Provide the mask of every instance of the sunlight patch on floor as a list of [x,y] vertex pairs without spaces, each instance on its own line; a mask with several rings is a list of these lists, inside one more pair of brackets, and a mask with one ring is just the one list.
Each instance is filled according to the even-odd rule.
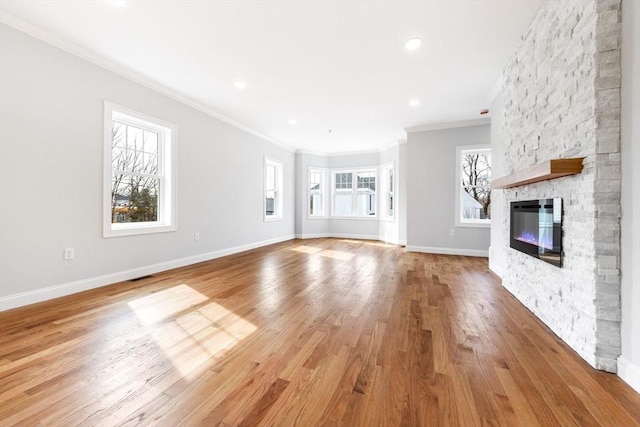
[[323,250],[320,248],[303,245],[301,245],[291,248],[290,249],[290,250],[298,252],[306,253],[311,254],[317,253]]
[[203,370],[222,357],[230,349],[257,330],[256,326],[216,302],[211,302],[194,310],[190,308],[210,299],[184,284],[132,301],[129,305],[146,326],[178,314],[176,318],[159,326],[151,332],[151,336],[187,381],[196,378]]
[[318,254],[322,256],[338,260],[347,261],[351,260],[354,256],[354,255],[355,254],[342,251],[328,250],[324,250]]
[[162,291],[156,292],[152,294],[129,302],[128,304],[134,311],[143,324],[149,325],[168,318],[189,308],[207,301],[209,298],[185,284],[181,284]]
[[342,251],[330,250],[314,247],[304,245],[300,245],[293,248],[288,248],[290,250],[303,253],[312,254],[316,254],[321,256],[344,261],[350,261],[354,256],[354,254],[347,252]]

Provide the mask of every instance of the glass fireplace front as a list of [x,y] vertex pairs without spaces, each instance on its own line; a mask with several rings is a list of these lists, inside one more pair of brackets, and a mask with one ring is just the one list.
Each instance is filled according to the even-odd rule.
[[510,247],[559,267],[562,267],[562,198],[545,199],[511,202],[511,208]]

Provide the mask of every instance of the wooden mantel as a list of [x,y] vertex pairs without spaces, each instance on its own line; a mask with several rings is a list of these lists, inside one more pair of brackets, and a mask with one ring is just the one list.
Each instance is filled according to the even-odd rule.
[[501,189],[510,188],[533,183],[581,173],[583,166],[583,158],[569,158],[565,159],[552,159],[525,169],[520,170],[508,175],[492,180],[491,185],[491,189]]

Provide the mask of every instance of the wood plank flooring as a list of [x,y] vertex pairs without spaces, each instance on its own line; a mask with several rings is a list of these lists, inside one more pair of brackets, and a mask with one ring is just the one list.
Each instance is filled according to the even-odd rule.
[[499,280],[487,269],[487,259],[404,252],[403,248],[373,242],[339,239],[295,240],[22,308],[0,313],[0,426],[97,426],[268,426],[479,426],[483,425],[522,426],[640,426],[640,396],[614,375],[593,370],[499,285]]

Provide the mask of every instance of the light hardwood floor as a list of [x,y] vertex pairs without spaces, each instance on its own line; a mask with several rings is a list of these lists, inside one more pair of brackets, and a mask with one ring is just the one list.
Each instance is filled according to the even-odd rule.
[[499,425],[510,426],[635,426],[640,425],[640,396],[614,375],[593,370],[499,285],[499,280],[487,269],[487,259],[414,253],[382,243],[339,239],[316,239],[291,241],[19,309],[0,313],[0,425],[59,426],[91,425],[232,426],[238,425],[449,426]]

